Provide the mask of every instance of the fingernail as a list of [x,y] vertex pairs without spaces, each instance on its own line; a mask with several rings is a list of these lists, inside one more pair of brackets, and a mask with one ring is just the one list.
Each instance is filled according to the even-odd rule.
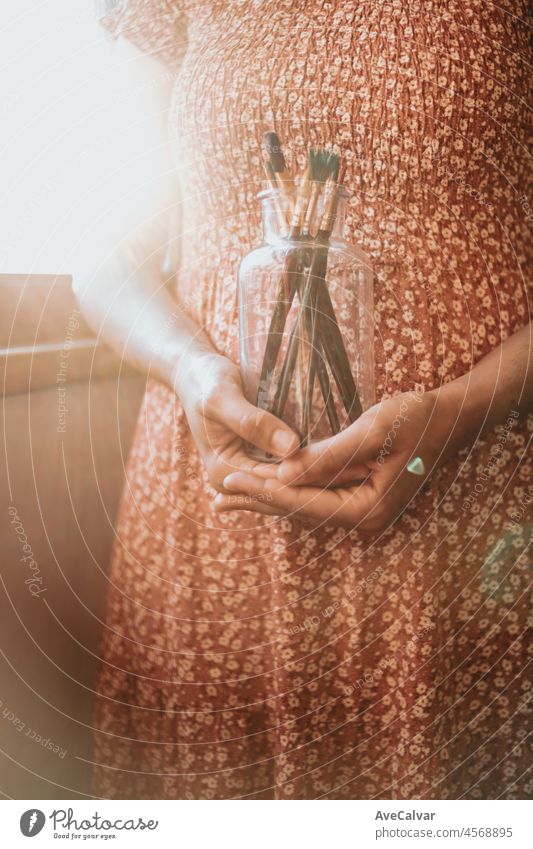
[[273,463],[259,463],[254,465],[252,469],[252,473],[260,477],[265,478],[271,478],[276,472],[276,468]]
[[271,440],[271,447],[278,453],[285,454],[296,448],[296,436],[282,429],[278,429],[274,431]]
[[235,476],[240,473],[231,473],[225,477],[223,481],[223,485],[226,489],[230,490],[234,489],[239,490],[239,479]]
[[294,461],[287,461],[279,465],[277,471],[277,475],[278,479],[285,483],[287,483],[299,477],[304,471],[304,465],[298,461]]
[[222,512],[227,509],[227,506],[224,498],[219,492],[214,500],[214,507],[216,512]]

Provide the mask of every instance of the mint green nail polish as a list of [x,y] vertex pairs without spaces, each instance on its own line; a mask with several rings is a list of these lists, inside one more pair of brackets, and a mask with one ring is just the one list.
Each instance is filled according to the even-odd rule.
[[415,475],[422,476],[425,474],[425,466],[423,460],[419,457],[415,457],[409,461],[406,467],[407,471]]

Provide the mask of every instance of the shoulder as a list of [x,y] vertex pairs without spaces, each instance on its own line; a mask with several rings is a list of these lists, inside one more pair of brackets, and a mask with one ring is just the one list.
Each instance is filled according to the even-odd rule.
[[177,69],[185,52],[187,43],[187,22],[184,0],[94,0],[98,19],[103,27],[115,38],[121,36],[132,42],[141,50],[152,55],[171,67]]

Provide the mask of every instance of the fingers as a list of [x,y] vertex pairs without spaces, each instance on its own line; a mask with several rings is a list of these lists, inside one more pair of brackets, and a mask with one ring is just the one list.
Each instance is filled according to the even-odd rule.
[[[369,473],[369,468],[365,465],[358,465],[348,464],[330,483],[337,485],[349,483],[362,483]],[[249,469],[253,474],[263,478],[271,478],[278,473],[279,465],[271,463],[259,463],[251,466]],[[313,478],[309,483],[322,485],[321,481],[316,481],[314,473],[309,476]]]
[[345,430],[330,438],[313,443],[282,462],[278,468],[277,475],[281,483],[302,485],[309,484],[327,486],[366,477],[368,470],[366,463],[372,461],[379,450],[381,439],[380,433],[372,427],[376,416],[375,411],[370,410]]
[[245,399],[237,387],[233,389],[229,388],[220,395],[220,408],[218,412],[219,421],[223,423],[242,439],[265,451],[278,457],[287,457],[299,447],[299,436],[279,419],[266,411],[254,406]]
[[238,446],[236,450],[232,450],[232,446],[226,447],[224,451],[218,454],[213,450],[208,454],[204,460],[209,482],[213,488],[220,493],[224,493],[228,492],[225,488],[223,482],[226,476],[234,472],[241,471],[246,471],[253,473],[256,463],[248,457],[240,447],[240,440],[234,439]]
[[231,494],[218,494],[215,499],[214,504],[216,513],[221,513],[235,511],[246,511],[259,513],[263,515],[283,517],[287,515],[285,510],[277,507],[273,507],[268,503],[246,493],[233,493]]
[[329,490],[306,486],[288,486],[273,478],[262,478],[247,472],[235,472],[223,479],[226,490],[247,494],[251,499],[249,504],[242,502],[242,509],[255,510],[255,505],[260,499],[268,501],[268,507],[290,518],[294,517],[304,522],[310,521],[315,525],[332,524],[371,533],[379,533],[388,529],[403,511],[413,494],[412,483],[401,476],[401,487],[391,471],[386,474],[371,475],[363,484]]
[[348,489],[326,490],[315,487],[301,486],[293,487],[284,485],[276,478],[264,479],[245,472],[237,472],[225,477],[224,485],[227,490],[244,493],[256,497],[261,496],[269,498],[268,506],[285,511],[286,515],[306,519],[310,519],[317,523],[331,523],[353,527],[365,517],[371,508],[372,488],[365,485]]
[[266,479],[271,478],[276,476],[278,467],[277,464],[271,463],[256,463],[251,471],[253,472],[253,474]]

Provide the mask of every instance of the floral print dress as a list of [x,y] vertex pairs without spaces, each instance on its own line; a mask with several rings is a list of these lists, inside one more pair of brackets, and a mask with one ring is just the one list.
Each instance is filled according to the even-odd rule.
[[[149,381],[129,462],[112,561],[95,716],[94,795],[109,798],[521,798],[531,791],[526,739],[528,731],[528,545],[531,541],[533,484],[530,444],[533,421],[510,417],[434,474],[422,492],[390,530],[373,536],[328,526],[313,532],[296,521],[243,513],[214,515],[213,497],[178,399],[165,387]],[[184,232],[177,298],[223,353],[238,360],[236,274],[239,260],[260,238],[257,193],[263,182],[261,138],[274,127],[285,142],[289,159],[301,167],[309,145],[335,144],[347,162],[346,183],[351,192],[345,235],[371,255],[375,274],[376,398],[416,388],[430,389],[458,377],[532,318],[527,275],[531,258],[530,39],[532,20],[525,1],[445,0],[315,0],[108,0],[101,22],[167,64],[176,77],[170,127],[182,178]],[[339,319],[349,327],[349,309]]]

